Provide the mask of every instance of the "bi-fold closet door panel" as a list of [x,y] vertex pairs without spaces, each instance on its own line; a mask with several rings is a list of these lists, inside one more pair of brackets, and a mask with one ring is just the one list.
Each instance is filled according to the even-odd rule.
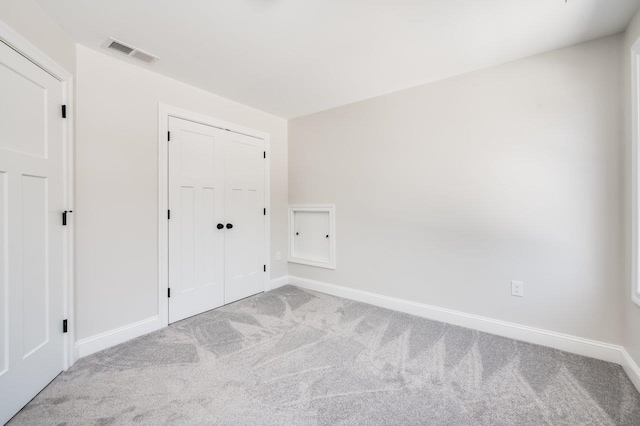
[[169,322],[174,322],[219,306],[224,305],[224,231],[216,227],[224,221],[224,149],[225,131],[212,127],[170,117],[169,166],[169,285],[170,289]]
[[228,131],[228,139],[225,144],[225,216],[228,223],[232,224],[233,228],[227,230],[225,237],[225,303],[230,303],[263,291],[264,287],[264,269],[265,265],[264,252],[265,231],[264,200],[264,140]]
[[169,323],[174,322],[263,291],[265,230],[264,202],[264,140],[172,117],[169,121],[169,260]]

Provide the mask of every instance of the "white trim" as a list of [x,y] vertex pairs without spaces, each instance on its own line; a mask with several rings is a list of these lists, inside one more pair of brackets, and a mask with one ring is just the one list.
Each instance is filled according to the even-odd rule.
[[6,24],[0,21],[0,40],[44,70],[62,82],[68,81],[72,78],[72,74],[58,64],[34,45],[28,41]]
[[167,137],[169,116],[227,130],[264,140],[266,155],[264,174],[264,187],[265,205],[267,209],[265,219],[265,233],[264,262],[268,266],[264,278],[264,290],[268,291],[270,284],[270,226],[271,220],[270,161],[271,157],[270,146],[270,138],[269,134],[209,117],[204,115],[159,103],[158,108],[158,219],[158,310],[161,327],[165,327],[169,325],[167,292],[168,286],[168,230],[167,221],[168,199],[168,146]]
[[638,182],[639,177],[638,166],[640,152],[638,148],[639,143],[640,117],[640,38],[632,47],[630,52],[631,74],[631,98],[632,103],[631,118],[631,160],[632,164],[631,169],[631,239],[632,243],[631,250],[631,298],[634,303],[640,307],[640,284],[638,272],[638,267],[640,260],[638,246],[639,237],[638,233],[640,229],[638,225],[638,205],[639,201],[638,192],[640,186]]
[[[74,112],[73,75],[7,25],[0,20],[0,41],[7,45],[61,82],[63,93],[63,102],[67,107],[67,117],[64,121],[63,134],[63,198],[68,210],[75,211],[74,204]],[[63,337],[63,370],[67,370],[75,362],[74,353],[75,327],[74,297],[75,279],[74,245],[75,223],[71,214],[63,241],[63,314],[69,325],[68,331]]]
[[[68,331],[65,336],[66,340],[64,352],[64,369],[66,370],[72,366],[76,359],[74,355],[75,330],[77,325],[75,321],[75,213],[71,213],[68,217],[66,234],[64,243],[65,249],[64,283],[63,288],[64,296],[64,303],[63,307],[64,315],[68,322]],[[62,82],[66,87],[64,100],[67,111],[64,130],[64,144],[63,148],[64,162],[64,194],[65,204],[70,212],[75,212],[75,185],[74,166],[75,162],[74,151],[74,120],[75,114],[73,102],[74,97],[73,90],[74,85],[73,76]]]
[[161,328],[159,316],[156,316],[105,332],[80,340],[75,345],[74,350],[76,359],[78,359],[125,342],[135,338],[155,331]]
[[166,213],[168,209],[168,146],[167,141],[169,114],[168,108],[159,103],[158,116],[158,124],[159,128],[158,139],[158,313],[162,327],[168,327],[168,302],[167,298],[168,278],[168,226],[166,220]]
[[620,346],[527,326],[461,312],[453,310],[400,299],[299,277],[289,276],[289,283],[303,288],[407,313],[500,336],[545,346],[606,361],[622,364],[622,353],[624,349]]
[[[288,208],[288,251],[289,253],[288,262],[329,269],[336,269],[336,244],[335,205],[290,205]],[[296,229],[294,220],[296,212],[323,212],[329,214],[329,232],[330,238],[329,257],[329,261],[294,256],[295,233]]]
[[640,393],[640,368],[635,362],[626,349],[622,348],[622,366],[632,382],[636,388]]
[[275,289],[283,286],[289,284],[289,276],[284,276],[277,278],[270,281],[269,285],[266,291],[274,290]]
[[[267,287],[267,291],[290,284],[303,288],[407,313],[484,332],[553,348],[618,364],[622,366],[636,388],[640,391],[640,368],[623,347],[569,335],[503,321],[391,297],[293,276],[282,276],[271,281]],[[150,318],[78,341],[75,346],[76,359],[80,358],[163,328],[160,317],[155,316]]]

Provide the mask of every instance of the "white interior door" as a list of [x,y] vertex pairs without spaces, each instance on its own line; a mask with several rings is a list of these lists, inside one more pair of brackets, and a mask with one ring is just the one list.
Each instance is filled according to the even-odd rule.
[[60,215],[64,209],[63,174],[63,123],[61,114],[63,84],[0,41],[0,424],[4,424],[59,373],[63,370],[63,228]]
[[264,254],[265,235],[264,166],[264,140],[231,132],[227,132],[228,139],[225,144],[225,215],[226,223],[234,226],[225,232],[225,303],[229,303],[264,291],[264,269],[266,262]]
[[170,290],[169,307],[169,323],[174,322],[220,306],[224,304],[224,228],[218,229],[224,222],[224,142],[227,132],[216,128],[172,117],[169,121],[170,140],[169,145],[169,286]]

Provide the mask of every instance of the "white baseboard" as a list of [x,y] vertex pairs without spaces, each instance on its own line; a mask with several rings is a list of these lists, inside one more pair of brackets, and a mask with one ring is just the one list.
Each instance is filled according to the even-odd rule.
[[413,302],[359,290],[298,277],[290,276],[289,283],[303,288],[411,314],[434,320],[464,327],[492,334],[549,347],[602,360],[624,365],[623,353],[624,349],[620,346],[522,325],[429,305]]
[[158,315],[115,329],[77,341],[74,346],[74,361],[83,357],[108,348],[125,342],[132,339],[157,330],[161,328],[160,319]]
[[627,349],[622,348],[621,352],[622,356],[622,366],[632,382],[640,393],[640,368],[626,350]]
[[[365,303],[467,328],[505,337],[545,346],[576,354],[616,363],[621,365],[635,386],[640,392],[640,368],[622,346],[582,338],[565,334],[489,318],[448,309],[414,302],[299,277],[291,276],[283,276],[270,281],[267,291],[290,284],[307,289]],[[78,341],[74,347],[74,360],[108,348],[162,328],[159,315]]]
[[[108,348],[162,328],[159,316],[155,316],[144,320],[134,323],[77,341],[74,346],[74,361],[83,357]],[[267,291],[286,285],[289,281],[289,276],[283,276],[272,280],[267,287]]]
[[636,388],[640,393],[640,368],[628,353],[624,347],[565,334],[489,318],[434,306],[428,305],[331,284],[293,276],[289,276],[288,283],[303,288],[415,315],[492,334],[562,350],[567,352],[590,357],[618,364],[622,366]]
[[285,276],[287,275],[274,279],[271,280],[266,291],[269,291],[283,286],[289,284],[289,276]]

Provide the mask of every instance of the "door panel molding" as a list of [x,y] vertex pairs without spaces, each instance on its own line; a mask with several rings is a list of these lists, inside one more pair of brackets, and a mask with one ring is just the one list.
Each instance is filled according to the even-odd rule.
[[[29,370],[30,377],[34,380],[28,388],[43,387],[51,380],[45,367],[52,357],[53,347],[57,353],[54,358],[60,361],[59,371],[66,370],[75,362],[73,346],[75,334],[73,276],[73,257],[74,223],[71,215],[64,229],[51,233],[53,226],[61,226],[62,210],[74,211],[73,170],[73,128],[74,116],[71,112],[62,117],[62,105],[66,105],[67,111],[73,112],[73,76],[7,25],[0,21],[0,47],[22,61],[23,78],[32,79],[29,75],[46,75],[50,82],[55,82],[55,93],[46,104],[48,125],[45,129],[44,143],[52,137],[57,146],[50,159],[46,146],[25,150],[4,146],[4,165],[15,163],[22,155],[21,170],[12,168],[9,174],[3,174],[1,183],[3,199],[0,203],[3,214],[7,213],[7,203],[29,209],[31,222],[39,224],[36,228],[24,231],[29,235],[22,235],[30,244],[28,248],[40,261],[33,270],[22,271],[20,277],[26,279],[28,285],[21,291],[31,291],[35,298],[29,299],[32,303],[25,308],[29,314],[29,322],[22,325],[36,333],[21,343],[23,360],[32,359],[36,367]],[[50,303],[51,299],[40,300],[35,296],[44,288],[50,290],[49,275],[54,264],[57,269],[54,275],[56,284],[50,297],[59,297],[58,306],[51,314],[66,319],[69,326],[66,333],[62,334],[62,320],[58,325],[57,318],[39,316],[41,305]],[[7,242],[0,250],[4,263],[9,259],[9,239],[16,241],[16,229],[4,218],[0,223],[0,233]],[[11,185],[15,188],[16,176],[21,175],[18,179],[25,180],[27,198],[12,196],[8,200],[7,191]],[[13,406],[33,397],[26,389],[14,389],[11,399]],[[9,273],[6,267],[0,280],[5,282],[3,300],[9,300]],[[0,358],[0,370],[6,370],[9,355],[6,351]],[[3,321],[4,329],[0,334],[4,338],[10,338],[8,322]],[[9,63],[18,63],[14,56],[5,55]],[[49,185],[49,176],[55,176],[56,185]],[[50,169],[49,161],[54,162],[56,167]],[[59,113],[60,120],[51,121]],[[42,273],[48,274],[42,283]],[[0,424],[9,419],[0,418]]]
[[172,323],[220,306],[224,305],[224,234],[215,225],[224,221],[224,150],[228,132],[215,128],[171,117],[170,122],[171,141],[169,143],[169,207],[172,217],[168,220],[169,236],[169,284],[171,288],[171,294],[169,310],[169,322]]
[[266,205],[263,199],[264,184],[263,170],[264,164],[262,140],[228,131],[225,146],[225,221],[234,225],[225,235],[225,305],[263,291],[266,287],[263,281],[265,258],[259,247],[259,241],[264,240],[264,218],[263,209]]
[[[63,123],[62,147],[63,151],[63,179],[64,185],[63,192],[64,202],[70,211],[75,210],[74,175],[74,157],[73,153],[74,135],[74,96],[73,92],[74,82],[73,75],[3,22],[0,20],[0,42],[5,44],[48,73],[61,82],[63,86],[63,101],[68,112]],[[63,258],[64,264],[63,271],[64,313],[70,326],[64,337],[64,370],[69,369],[77,359],[74,355],[75,329],[74,294],[75,279],[74,274],[74,244],[75,224],[72,217],[68,224],[63,240],[64,247]]]
[[[169,233],[167,212],[169,208],[168,201],[169,190],[168,179],[169,156],[168,151],[169,143],[169,119],[172,117],[220,129],[263,140],[266,157],[264,161],[264,205],[266,209],[264,224],[264,231],[265,241],[263,249],[263,256],[267,264],[270,257],[270,134],[223,121],[201,114],[159,103],[158,108],[158,227],[158,309],[161,328],[169,325],[169,302],[168,297],[169,279],[169,248],[168,243]],[[270,280],[270,266],[266,272],[261,272],[263,276],[263,289],[267,290]]]

